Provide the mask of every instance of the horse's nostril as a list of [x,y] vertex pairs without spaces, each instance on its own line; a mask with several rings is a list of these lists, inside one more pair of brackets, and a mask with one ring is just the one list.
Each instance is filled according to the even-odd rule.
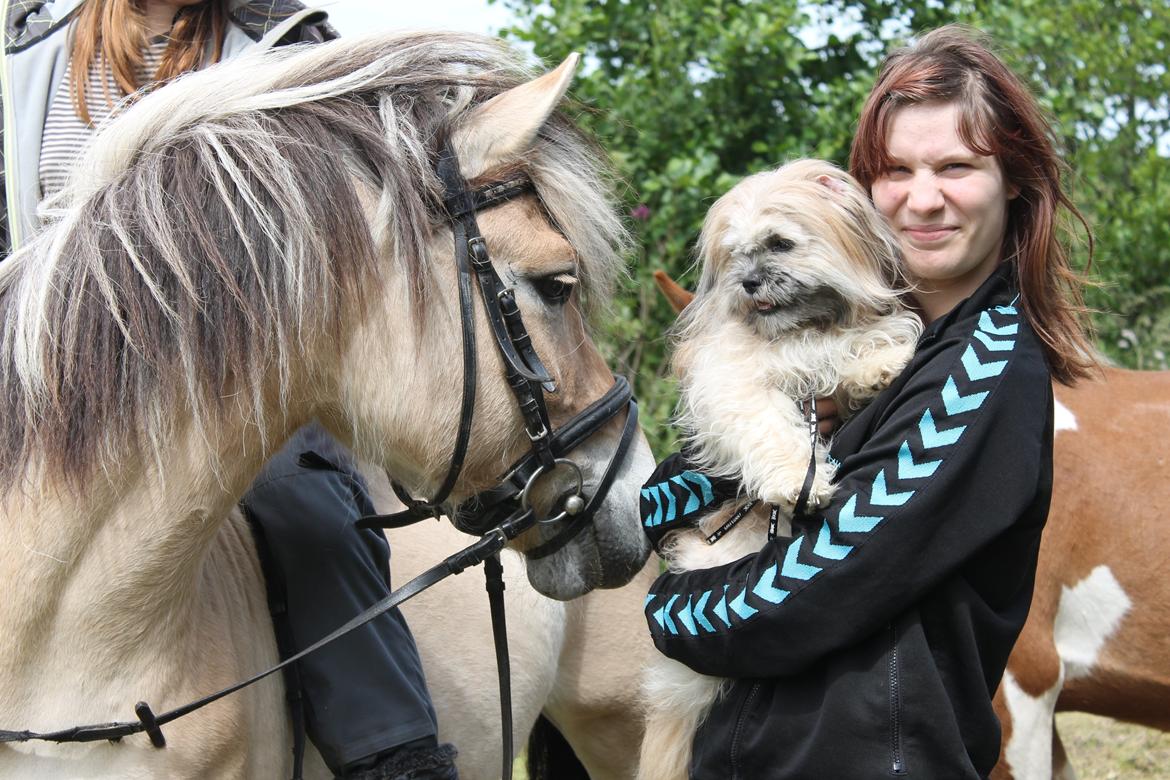
[[762,285],[762,279],[760,275],[754,273],[742,279],[742,286],[747,293],[752,294]]

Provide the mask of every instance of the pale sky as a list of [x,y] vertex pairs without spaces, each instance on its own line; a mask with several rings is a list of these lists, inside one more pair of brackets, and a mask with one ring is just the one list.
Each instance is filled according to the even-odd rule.
[[489,5],[486,0],[323,0],[315,3],[310,0],[305,4],[326,9],[333,25],[343,36],[403,28],[441,28],[488,34],[493,34],[510,21],[511,16],[500,3]]

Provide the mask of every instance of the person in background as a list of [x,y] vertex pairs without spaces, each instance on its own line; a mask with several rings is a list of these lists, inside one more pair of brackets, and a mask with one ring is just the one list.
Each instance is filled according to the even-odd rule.
[[[36,204],[62,187],[77,153],[125,97],[256,46],[315,42],[336,36],[321,13],[288,0],[29,0],[4,5],[7,36],[4,57],[4,174],[2,256],[7,256],[36,230]],[[374,510],[351,455],[315,422],[300,430],[265,468],[242,502],[253,526],[270,584],[270,600],[286,656],[308,645],[389,593],[389,547],[381,532],[356,530],[354,520]],[[456,777],[453,747],[438,744],[436,720],[413,638],[398,610],[393,610],[298,663],[307,732],[332,771],[339,777],[369,780],[450,780]]]
[[[830,504],[794,520],[792,538],[776,538],[755,554],[716,568],[661,575],[650,590],[645,613],[657,649],[701,673],[733,679],[695,734],[690,776],[699,780],[735,778],[987,778],[997,761],[1001,734],[991,701],[1029,609],[1042,529],[1048,513],[1052,479],[1053,413],[1052,379],[1069,384],[1094,370],[1093,348],[1082,326],[1081,279],[1071,268],[1058,218],[1062,210],[1083,221],[1061,186],[1062,167],[1049,127],[1030,92],[995,54],[986,38],[965,28],[944,27],[887,56],[861,113],[849,168],[899,236],[913,301],[927,326],[913,359],[895,383],[837,430],[831,444],[836,490]],[[658,484],[691,467],[684,454],[666,460],[647,484]],[[703,511],[702,507],[668,525],[646,529],[653,541]]]

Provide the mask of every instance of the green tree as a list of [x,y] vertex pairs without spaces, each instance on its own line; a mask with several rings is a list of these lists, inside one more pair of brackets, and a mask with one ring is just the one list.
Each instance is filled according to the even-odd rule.
[[666,364],[668,351],[662,335],[674,317],[653,286],[651,274],[660,267],[693,287],[692,249],[707,207],[741,177],[800,156],[818,156],[844,164],[858,111],[884,51],[916,31],[955,21],[975,24],[996,36],[1012,64],[1031,81],[1054,116],[1062,144],[1077,172],[1075,195],[1097,231],[1100,276],[1106,284],[1090,298],[1095,307],[1118,314],[1098,318],[1106,350],[1127,365],[1153,367],[1170,348],[1170,245],[1166,215],[1170,183],[1164,146],[1168,144],[1166,41],[1170,32],[1165,0],[1132,0],[1128,3],[953,0],[592,0],[503,0],[519,21],[504,34],[527,43],[550,64],[577,50],[586,58],[573,90],[581,105],[580,119],[609,151],[626,186],[623,196],[638,241],[630,278],[614,307],[617,315],[602,337],[614,363],[633,377],[653,446],[659,453],[674,444],[667,422],[676,399]]
[[1167,369],[1166,354],[1170,352],[1170,74],[1167,69],[1170,7],[1164,0],[1124,0],[1117,2],[1079,0],[1058,4],[1033,0],[1008,3],[979,2],[966,19],[1004,41],[1009,62],[1036,87],[1051,116],[1073,172],[1074,197],[1096,234],[1095,275],[1102,285],[1090,293],[1089,302],[1099,313],[1096,319],[1102,350],[1124,366]]

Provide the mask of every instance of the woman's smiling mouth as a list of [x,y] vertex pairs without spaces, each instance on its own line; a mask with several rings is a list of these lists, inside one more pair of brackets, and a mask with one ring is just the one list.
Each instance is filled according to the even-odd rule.
[[912,240],[917,243],[931,243],[943,240],[949,237],[957,231],[956,227],[945,225],[914,225],[903,228],[903,232]]

